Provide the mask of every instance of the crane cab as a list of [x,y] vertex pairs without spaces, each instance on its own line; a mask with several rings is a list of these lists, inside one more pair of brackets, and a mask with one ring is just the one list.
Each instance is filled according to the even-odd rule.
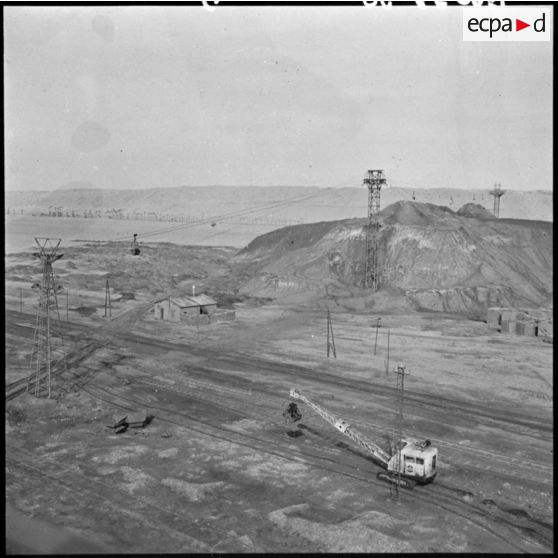
[[398,461],[398,450],[393,454],[388,463],[388,471],[397,472],[399,462],[399,471],[401,475],[412,479],[421,484],[425,484],[431,482],[435,477],[437,473],[437,459],[438,449],[432,446],[429,440],[422,441],[403,439],[400,451],[402,456]]

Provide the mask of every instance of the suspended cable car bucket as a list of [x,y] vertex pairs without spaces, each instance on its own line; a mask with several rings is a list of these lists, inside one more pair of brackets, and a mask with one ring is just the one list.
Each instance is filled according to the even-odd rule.
[[138,245],[137,240],[137,233],[133,234],[133,239],[130,250],[130,253],[135,256],[140,255],[141,252]]

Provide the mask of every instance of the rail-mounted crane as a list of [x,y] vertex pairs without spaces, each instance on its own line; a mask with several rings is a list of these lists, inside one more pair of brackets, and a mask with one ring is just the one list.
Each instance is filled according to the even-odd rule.
[[[375,443],[367,439],[345,420],[336,416],[305,396],[298,389],[291,389],[289,394],[292,398],[303,402],[322,418],[354,442],[368,451],[374,460],[388,472],[382,471],[377,474],[378,478],[392,482],[398,481],[403,487],[412,488],[416,483],[423,484],[431,482],[437,474],[437,462],[438,451],[429,440],[422,441],[405,438],[396,444],[391,454],[385,451]],[[292,407],[292,403],[287,412],[295,421],[300,420],[301,416],[296,407]]]

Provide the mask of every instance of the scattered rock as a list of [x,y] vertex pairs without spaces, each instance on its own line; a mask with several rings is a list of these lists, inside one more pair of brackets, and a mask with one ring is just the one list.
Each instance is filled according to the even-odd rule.
[[252,540],[246,535],[242,535],[244,536],[239,537],[239,540],[242,544],[244,546],[249,550],[254,548],[254,544]]
[[6,409],[8,423],[12,426],[16,426],[26,421],[26,414],[24,410],[16,407],[11,406]]
[[120,471],[123,475],[126,482],[126,489],[133,493],[136,490],[144,487],[150,482],[155,480],[154,478],[146,474],[139,469],[135,469],[131,467],[127,466],[120,467]]
[[163,450],[158,453],[158,457],[165,459],[163,458],[175,457],[178,453],[178,448],[174,447],[175,448],[169,448],[165,450]]
[[94,462],[103,462],[113,464],[125,459],[130,459],[146,453],[150,451],[148,446],[138,445],[124,447],[118,448],[110,452],[106,455],[92,457]]
[[350,552],[367,553],[406,552],[416,552],[422,550],[419,546],[384,533],[369,526],[361,518],[353,519],[336,524],[316,522],[291,515],[307,508],[306,503],[270,512],[268,516],[272,523],[294,535],[299,535],[306,539],[311,541],[318,546],[317,551],[346,553]]
[[224,482],[200,483],[194,483],[174,478],[166,478],[161,481],[162,484],[181,496],[185,496],[189,501],[196,502],[201,501],[207,497],[209,493],[219,488],[222,488],[225,484]]

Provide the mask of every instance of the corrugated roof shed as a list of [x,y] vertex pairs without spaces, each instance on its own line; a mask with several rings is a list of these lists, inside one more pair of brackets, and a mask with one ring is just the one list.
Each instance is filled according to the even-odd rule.
[[204,294],[194,296],[186,296],[178,298],[175,297],[171,297],[171,302],[177,305],[182,308],[186,308],[204,306],[215,305],[218,303],[210,297]]
[[217,304],[217,302],[207,295],[203,294],[200,294],[200,295],[188,297],[191,300],[195,301],[198,305],[202,306],[215,305]]
[[190,307],[199,306],[199,303],[193,300],[189,297],[184,297],[176,298],[172,297],[170,301],[182,308],[186,308]]

